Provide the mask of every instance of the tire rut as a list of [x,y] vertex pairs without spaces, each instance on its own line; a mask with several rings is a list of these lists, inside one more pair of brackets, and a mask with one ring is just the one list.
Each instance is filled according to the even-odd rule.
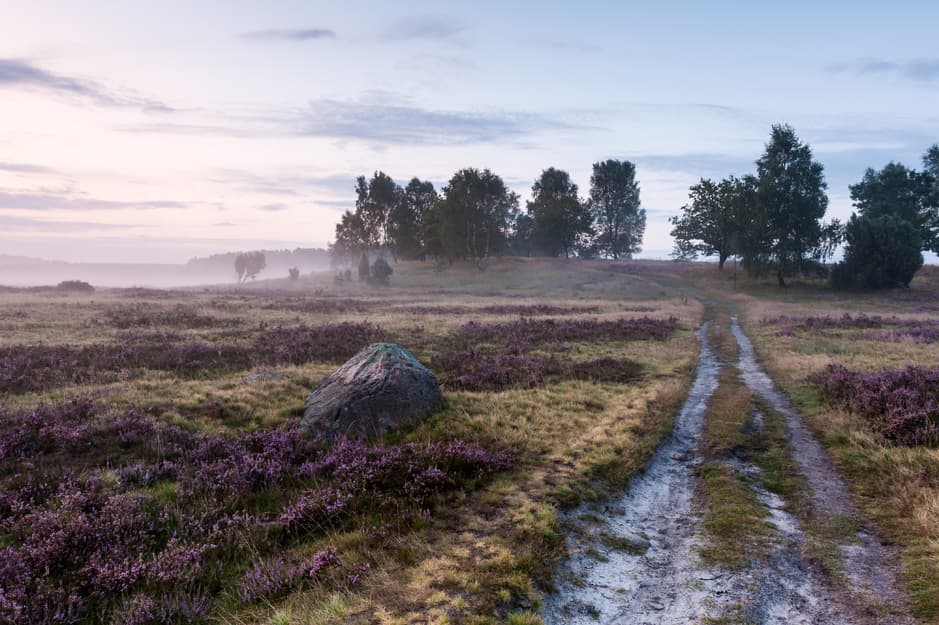
[[[810,563],[807,534],[798,519],[786,511],[786,502],[762,486],[758,466],[734,460],[734,468],[745,478],[766,509],[776,537],[765,559],[753,562],[745,571],[731,572],[703,564],[697,554],[701,545],[701,517],[692,500],[698,483],[697,470],[702,461],[697,448],[702,437],[708,402],[718,385],[718,374],[722,365],[707,342],[708,321],[696,332],[702,347],[692,388],[676,420],[673,432],[655,453],[645,471],[636,477],[621,498],[605,505],[586,505],[565,515],[574,529],[567,536],[570,559],[556,571],[556,592],[546,596],[542,613],[546,625],[614,624],[619,625],[671,625],[714,622],[736,622],[766,625],[905,625],[915,623],[902,608],[905,598],[897,589],[891,554],[880,544],[853,503],[829,456],[758,364],[752,346],[734,316],[731,328],[739,344],[739,360],[734,364],[748,388],[786,418],[795,465],[805,478],[815,510],[853,518],[863,529],[839,547],[850,588],[832,581]],[[755,414],[753,427],[762,427],[761,415]]]

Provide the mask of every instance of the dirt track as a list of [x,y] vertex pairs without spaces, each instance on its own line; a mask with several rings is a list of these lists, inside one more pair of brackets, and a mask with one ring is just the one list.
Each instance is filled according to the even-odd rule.
[[[829,457],[756,360],[750,341],[734,318],[732,328],[740,348],[737,363],[721,363],[706,342],[707,323],[697,332],[703,346],[692,390],[677,419],[673,433],[656,452],[645,472],[636,478],[620,499],[602,506],[586,506],[571,513],[569,520],[576,529],[567,537],[571,559],[557,572],[557,592],[547,596],[542,616],[548,625],[600,623],[648,625],[690,624],[725,617],[727,623],[831,625],[903,625],[915,623],[905,612],[905,602],[896,585],[894,554],[881,545],[851,500],[847,489]],[[846,583],[833,580],[810,563],[805,529],[798,518],[786,511],[786,502],[761,487],[758,467],[740,462],[735,465],[767,509],[776,537],[767,559],[753,562],[741,573],[706,567],[697,556],[701,519],[692,501],[697,483],[696,468],[702,461],[698,448],[709,399],[717,387],[721,366],[735,366],[752,392],[787,420],[794,462],[806,482],[814,509],[812,518],[847,517],[861,530],[844,538],[835,550],[842,557]],[[762,415],[754,414],[752,427],[762,427]]]

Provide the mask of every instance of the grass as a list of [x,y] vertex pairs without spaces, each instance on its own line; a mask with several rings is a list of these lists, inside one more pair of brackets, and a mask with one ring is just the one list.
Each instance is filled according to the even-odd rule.
[[[897,315],[902,319],[937,319],[939,312],[929,306],[939,292],[939,270],[927,266],[917,276],[910,290],[872,293],[838,293],[800,284],[785,290],[745,286],[733,295],[727,285],[710,278],[713,288],[723,295],[732,297],[744,311],[745,327],[766,370],[806,417],[809,425],[829,451],[848,482],[856,505],[872,520],[883,539],[901,548],[902,579],[910,595],[912,612],[924,622],[939,623],[939,450],[922,447],[898,447],[884,444],[859,417],[828,405],[810,380],[812,376],[834,362],[865,371],[933,364],[939,361],[939,344],[871,341],[864,330],[797,331],[791,336],[779,336],[774,326],[761,324],[761,320],[780,315],[841,317],[843,313]],[[795,511],[811,531],[812,557],[838,579],[840,557],[831,544],[851,533],[855,527],[844,519],[806,518],[807,504],[795,496]],[[792,465],[780,448],[764,453],[759,461],[767,487],[791,500],[801,487],[792,477]],[[784,421],[770,411],[765,411],[765,427],[784,430]],[[769,437],[780,439],[779,431]]]
[[697,499],[703,511],[703,530],[705,543],[698,553],[704,562],[736,570],[746,569],[752,560],[765,557],[773,534],[766,508],[759,501],[747,478],[736,467],[735,460],[749,461],[757,449],[759,434],[748,430],[755,408],[753,399],[733,366],[737,351],[736,341],[729,329],[729,315],[721,310],[712,323],[708,338],[724,365],[718,378],[718,386],[710,401],[706,415],[702,448],[706,459],[699,469],[701,481]]
[[[647,341],[573,342],[557,356],[578,362],[603,357],[633,359],[642,365],[640,376],[627,384],[554,379],[542,387],[491,392],[445,392],[446,408],[418,426],[392,435],[390,442],[427,442],[458,437],[481,442],[497,440],[517,457],[516,468],[483,485],[467,482],[436,505],[434,511],[376,542],[366,519],[321,537],[337,550],[346,568],[368,564],[368,571],[357,586],[339,590],[313,585],[271,602],[245,606],[232,603],[221,606],[216,620],[227,625],[325,623],[536,623],[541,589],[550,586],[553,563],[565,554],[558,510],[623,489],[669,430],[693,375],[697,343],[691,332],[700,320],[702,306],[617,263],[507,260],[493,263],[485,273],[458,267],[439,272],[419,263],[397,266],[392,287],[376,291],[354,283],[311,296],[313,285],[305,282],[269,292],[257,285],[237,290],[150,292],[99,291],[90,296],[9,292],[0,295],[0,345],[40,343],[77,345],[122,341],[128,323],[147,322],[146,332],[174,331],[190,341],[243,342],[271,327],[369,321],[405,338],[404,345],[428,362],[445,337],[470,319],[486,323],[518,319],[518,314],[491,312],[521,306],[549,305],[571,311],[564,318],[679,317],[680,330],[651,348]],[[283,378],[245,385],[243,378],[251,371],[230,371],[183,380],[167,372],[145,371],[125,380],[99,385],[72,385],[3,397],[4,406],[19,410],[85,393],[114,411],[133,405],[191,432],[240,432],[270,429],[299,414],[310,388],[337,365],[311,361],[302,365],[268,367]],[[151,495],[169,501],[176,495],[171,484],[161,484]]]

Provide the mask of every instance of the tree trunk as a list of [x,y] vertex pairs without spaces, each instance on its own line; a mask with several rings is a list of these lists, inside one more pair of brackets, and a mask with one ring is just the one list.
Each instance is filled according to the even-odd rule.
[[786,285],[783,274],[783,270],[781,266],[780,266],[777,271],[778,286],[782,287],[786,287]]
[[723,254],[719,254],[719,271],[723,271],[725,263],[728,257],[727,255]]

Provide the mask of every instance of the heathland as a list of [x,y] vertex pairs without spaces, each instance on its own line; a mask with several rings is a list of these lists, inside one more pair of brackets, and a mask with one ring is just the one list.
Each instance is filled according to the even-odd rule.
[[[687,481],[693,495],[687,515],[693,566],[726,572],[758,571],[790,537],[773,522],[778,508],[800,529],[804,560],[823,596],[846,596],[861,580],[843,565],[860,528],[885,543],[884,557],[897,588],[863,588],[869,622],[899,622],[909,614],[926,623],[939,618],[939,411],[939,271],[923,267],[909,288],[871,294],[836,292],[810,281],[782,288],[703,264],[505,258],[486,267],[400,262],[387,286],[313,276],[214,289],[99,289],[92,293],[10,288],[0,294],[0,621],[15,623],[537,623],[546,618],[578,541],[605,521],[587,513],[619,499],[670,436],[703,360],[702,342],[726,365],[738,358],[734,328],[752,339],[758,361],[832,459],[850,513],[823,517],[817,508],[815,486],[783,412],[725,365],[709,394]],[[446,406],[427,420],[378,442],[324,444],[307,437],[297,422],[309,390],[367,343],[376,341],[399,342],[430,367],[442,384]],[[709,605],[700,622],[750,622],[746,605]],[[608,548],[642,559],[645,549],[617,535],[602,534]]]

